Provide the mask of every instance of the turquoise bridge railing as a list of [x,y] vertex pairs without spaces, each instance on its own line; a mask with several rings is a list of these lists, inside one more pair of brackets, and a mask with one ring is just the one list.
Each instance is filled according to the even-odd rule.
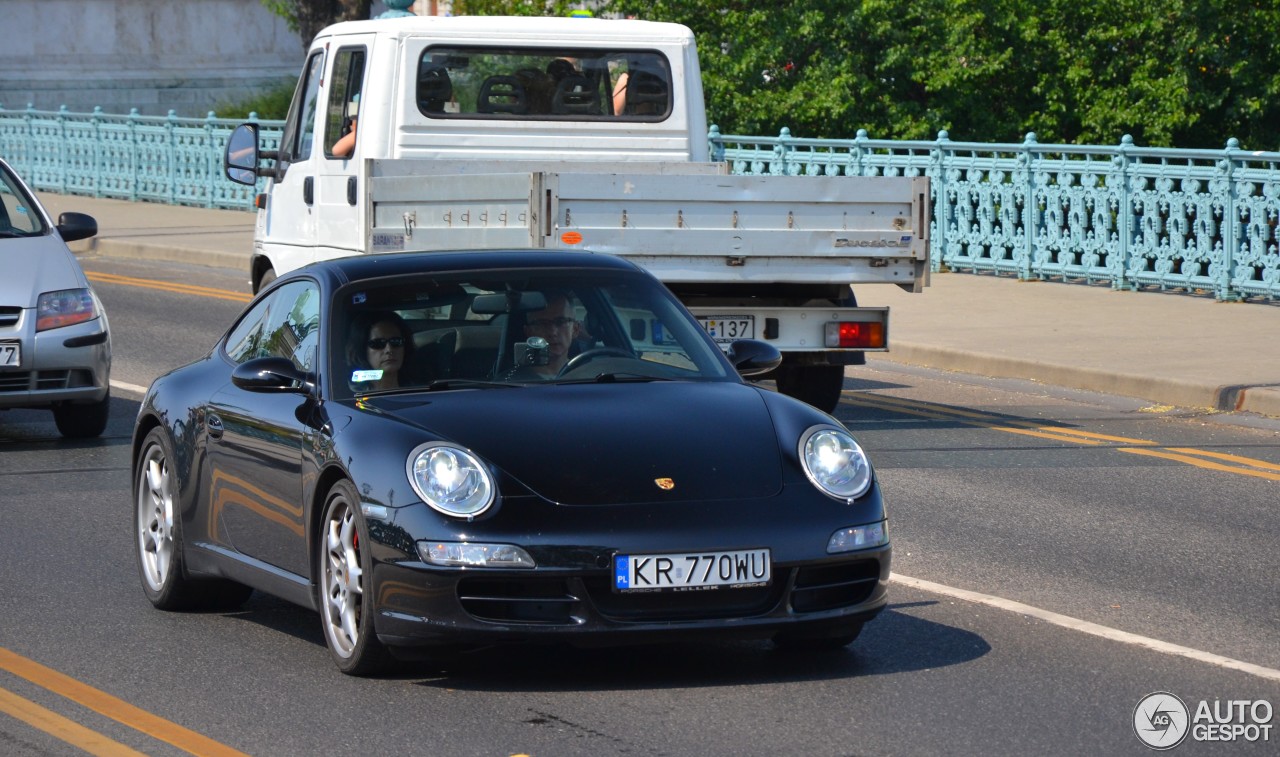
[[[861,131],[854,140],[795,139],[785,128],[778,137],[722,135],[713,127],[709,136],[714,159],[728,161],[734,174],[759,175],[929,176],[932,188],[931,253],[934,269],[1010,274],[1019,278],[1105,282],[1118,289],[1150,288],[1210,292],[1219,300],[1280,299],[1280,152],[1243,151],[1232,139],[1224,150],[1192,150],[1137,147],[1126,136],[1117,147],[1041,144],[1030,133],[1022,144],[954,142],[942,131],[936,141],[874,140]],[[251,209],[255,191],[224,179],[221,159],[227,135],[240,120],[157,117],[0,109],[0,156],[12,163],[37,190],[218,208]],[[277,149],[283,122],[260,121],[264,150]]]

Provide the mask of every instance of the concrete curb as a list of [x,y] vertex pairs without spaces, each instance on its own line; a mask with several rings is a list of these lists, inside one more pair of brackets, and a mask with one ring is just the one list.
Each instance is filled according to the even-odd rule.
[[1239,411],[1280,417],[1280,386],[1227,386],[1123,374],[1086,368],[915,344],[895,342],[888,353],[879,353],[878,357],[895,362],[998,378],[1012,378],[1101,393],[1145,399],[1160,404],[1228,412]]
[[[242,270],[248,275],[249,252],[235,253],[210,249],[182,248],[167,245],[106,238],[93,240],[84,251],[105,257],[177,263]],[[77,252],[83,251],[72,247]]]

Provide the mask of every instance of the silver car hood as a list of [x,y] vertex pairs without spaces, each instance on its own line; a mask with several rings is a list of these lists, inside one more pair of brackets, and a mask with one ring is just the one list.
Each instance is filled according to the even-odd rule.
[[41,293],[87,287],[87,281],[74,257],[60,237],[54,233],[37,237],[0,238],[0,301],[0,305],[34,308]]

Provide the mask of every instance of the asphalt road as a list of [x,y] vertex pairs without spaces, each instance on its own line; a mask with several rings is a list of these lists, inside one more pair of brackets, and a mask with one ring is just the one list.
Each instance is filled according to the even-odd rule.
[[[64,443],[45,414],[25,411],[0,416],[0,755],[83,754],[74,728],[86,729],[101,753],[279,755],[449,753],[458,755],[987,754],[1149,754],[1132,729],[1135,707],[1149,692],[1171,691],[1194,709],[1200,701],[1259,700],[1280,706],[1280,423],[1148,407],[1130,400],[874,362],[852,379],[839,415],[870,452],[888,498],[895,555],[892,605],[848,651],[826,654],[781,654],[763,642],[595,650],[521,648],[487,650],[443,663],[408,666],[384,680],[358,680],[339,675],[326,654],[317,615],[259,594],[234,614],[171,614],[153,610],[142,595],[132,553],[127,442],[138,400],[127,389],[206,352],[241,308],[249,290],[241,272],[90,260],[85,262],[112,320],[116,390],[109,433],[97,442]],[[1276,754],[1280,733],[1265,743],[1182,743],[1176,754]]]

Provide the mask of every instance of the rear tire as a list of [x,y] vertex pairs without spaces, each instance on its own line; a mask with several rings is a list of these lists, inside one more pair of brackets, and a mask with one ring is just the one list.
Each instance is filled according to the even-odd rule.
[[99,437],[105,430],[109,419],[110,395],[109,390],[100,401],[89,404],[64,403],[53,408],[54,421],[61,435],[66,438],[75,439]]
[[370,676],[384,671],[392,660],[388,650],[376,637],[374,622],[376,610],[372,587],[372,560],[370,550],[361,546],[369,544],[368,530],[360,510],[359,497],[351,482],[343,480],[334,485],[327,497],[317,543],[319,605],[323,631],[327,646],[337,666],[343,673],[354,676]]
[[213,609],[224,610],[234,609],[248,599],[253,590],[248,587],[225,579],[192,580],[185,573],[180,513],[177,508],[176,474],[171,470],[172,454],[167,436],[161,428],[155,428],[145,437],[135,470],[135,544],[143,590],[150,602],[161,610]]
[[841,365],[791,365],[783,364],[776,369],[775,376],[778,391],[807,403],[827,413],[834,413],[839,404],[843,388],[845,367]]

